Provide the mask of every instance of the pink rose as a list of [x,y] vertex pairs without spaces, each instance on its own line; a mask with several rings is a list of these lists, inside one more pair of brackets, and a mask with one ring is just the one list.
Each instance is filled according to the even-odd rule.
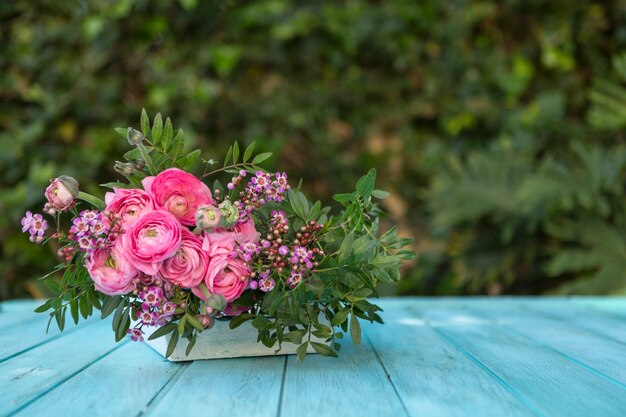
[[218,229],[212,233],[207,233],[206,235],[210,243],[213,243],[222,240],[233,240],[240,245],[249,242],[257,243],[261,235],[256,230],[254,223],[251,219],[243,223],[239,223],[231,228],[230,230]]
[[[227,302],[231,302],[239,297],[247,287],[248,281],[249,268],[245,262],[235,256],[234,252],[236,243],[233,239],[223,239],[209,245],[208,251],[209,261],[208,270],[204,282],[210,294],[221,294],[225,298]],[[194,294],[203,299],[207,298],[197,286],[191,289]]]
[[113,247],[102,249],[97,249],[92,256],[87,257],[85,264],[90,275],[95,284],[95,288],[105,294],[110,295],[114,295],[125,294],[135,289],[136,285],[133,279],[138,276],[139,271],[123,256],[119,248]]
[[175,254],[181,244],[183,230],[179,222],[170,212],[162,210],[154,210],[143,215],[124,233],[120,236],[118,245],[129,261],[139,270],[149,275],[155,275],[160,269],[163,262]]
[[157,206],[172,213],[182,224],[193,227],[196,223],[195,213],[200,206],[212,204],[213,202],[211,192],[207,186],[194,176],[182,170],[175,168],[171,168],[162,172],[155,177],[147,177],[141,182],[146,190],[150,192]]
[[207,252],[202,249],[202,240],[188,230],[183,229],[181,244],[176,253],[171,257],[165,260],[160,270],[160,274],[167,280],[172,283],[177,284],[185,288],[189,288],[197,286],[205,278],[209,262],[209,258]]
[[149,193],[140,189],[114,189],[114,192],[107,192],[105,195],[106,209],[121,216],[122,228],[127,229],[135,223],[139,217],[146,213],[155,209],[154,203]]
[[61,176],[51,181],[51,184],[45,189],[45,195],[47,202],[44,208],[44,211],[52,215],[56,215],[56,211],[64,211],[69,209],[72,207],[79,192],[79,184],[74,178],[67,176]]

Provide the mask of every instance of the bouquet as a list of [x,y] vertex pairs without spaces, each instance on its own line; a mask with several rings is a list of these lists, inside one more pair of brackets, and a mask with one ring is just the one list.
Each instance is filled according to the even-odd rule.
[[[172,353],[181,337],[188,340],[187,355],[192,349],[200,332],[209,331],[216,320],[229,320],[230,329],[249,321],[258,331],[258,342],[280,350],[283,343],[296,343],[299,360],[303,359],[309,346],[322,355],[337,356],[343,334],[348,332],[356,345],[361,341],[360,320],[383,323],[377,306],[367,298],[376,296],[377,283],[399,281],[401,262],[415,255],[405,248],[412,240],[398,237],[395,226],[380,235],[379,220],[384,214],[375,201],[389,195],[375,188],[375,169],[360,179],[353,192],[333,196],[343,210],[335,216],[318,201],[312,204],[297,186],[291,185],[285,172],[268,172],[259,167],[272,153],[254,154],[255,143],[242,150],[236,141],[221,162],[200,159],[201,150],[185,153],[183,130],[174,131],[170,119],[157,114],[151,126],[145,109],[141,116],[141,130],[116,128],[132,148],[113,168],[125,179],[100,185],[110,190],[101,199],[81,190],[76,179],[64,175],[52,180],[45,193],[44,215],[27,212],[21,227],[37,245],[53,240],[63,261],[43,279],[54,295],[35,311],[49,313],[48,328],[53,319],[62,331],[68,309],[75,323],[99,310],[102,318],[111,315],[116,342],[128,335],[135,341],[143,341],[147,329],[153,327],[150,339],[170,335],[166,356]],[[228,174],[225,186],[219,179]],[[195,166],[201,174],[190,173]]]

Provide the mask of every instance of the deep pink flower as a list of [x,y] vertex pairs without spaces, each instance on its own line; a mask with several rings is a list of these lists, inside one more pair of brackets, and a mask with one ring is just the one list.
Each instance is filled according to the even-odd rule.
[[119,238],[118,245],[131,263],[139,270],[149,275],[156,275],[164,261],[174,255],[181,245],[182,233],[182,228],[179,222],[170,212],[162,210],[154,210],[143,215]]
[[210,243],[216,242],[221,240],[234,241],[240,244],[251,242],[256,243],[260,237],[260,233],[257,232],[253,221],[250,219],[245,222],[233,226],[230,230],[218,229],[212,233],[207,233],[206,235]]
[[161,268],[160,273],[165,279],[174,284],[177,284],[185,288],[195,287],[202,282],[206,275],[208,267],[209,261],[208,253],[202,249],[203,243],[201,239],[186,229],[182,229],[182,235],[181,244],[176,253],[171,257],[165,260]]
[[138,189],[114,189],[114,192],[107,192],[105,195],[106,209],[111,212],[121,216],[122,228],[127,229],[135,223],[139,217],[146,213],[155,209],[155,205],[150,194],[144,190]]
[[175,168],[171,168],[162,172],[155,177],[147,177],[142,182],[146,191],[150,192],[157,207],[171,212],[183,225],[192,226],[196,224],[195,213],[200,206],[213,204],[213,200],[209,188],[196,177],[182,170]]
[[[224,239],[211,243],[208,249],[209,263],[207,274],[204,282],[210,294],[222,294],[228,303],[240,297],[247,286],[249,272],[249,268],[247,264],[236,256],[236,243],[234,239]],[[197,286],[191,289],[198,297],[204,299],[207,298]]]
[[108,295],[114,295],[125,294],[135,289],[134,278],[138,275],[139,271],[125,258],[119,248],[114,246],[109,248],[95,250],[92,255],[86,258],[85,265],[91,277],[95,284],[96,289]]

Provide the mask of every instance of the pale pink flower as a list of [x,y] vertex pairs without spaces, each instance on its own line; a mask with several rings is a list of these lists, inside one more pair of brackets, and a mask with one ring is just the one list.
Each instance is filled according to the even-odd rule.
[[182,234],[181,245],[173,256],[165,260],[162,265],[160,271],[161,276],[170,282],[181,286],[185,288],[195,287],[203,281],[207,272],[209,261],[208,253],[202,249],[203,243],[201,239],[186,229],[182,229]]
[[150,194],[144,190],[138,189],[114,189],[114,192],[107,192],[105,195],[106,209],[111,212],[121,216],[122,228],[127,229],[135,223],[139,217],[146,213],[155,209],[155,205]]

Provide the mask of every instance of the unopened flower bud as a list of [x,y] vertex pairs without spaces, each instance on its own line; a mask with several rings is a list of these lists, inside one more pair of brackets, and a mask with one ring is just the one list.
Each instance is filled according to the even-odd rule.
[[197,227],[202,230],[209,231],[213,230],[219,226],[222,215],[221,211],[216,207],[212,205],[203,205],[198,208],[195,215],[196,223]]
[[145,138],[144,137],[141,132],[140,132],[136,130],[131,127],[130,126],[127,130],[127,139],[130,145],[137,145],[142,143]]
[[45,193],[48,203],[46,204],[47,212],[65,211],[72,207],[79,192],[79,185],[78,181],[71,177],[67,176],[62,176],[51,180],[51,184],[46,188]]
[[226,200],[219,204],[218,208],[221,213],[221,217],[219,223],[219,227],[228,229],[236,224],[239,218],[239,212],[237,207],[232,204],[230,200]]
[[114,170],[122,175],[127,176],[128,176],[132,175],[135,169],[134,170],[134,165],[131,163],[126,163],[118,161],[116,161],[114,165]]

